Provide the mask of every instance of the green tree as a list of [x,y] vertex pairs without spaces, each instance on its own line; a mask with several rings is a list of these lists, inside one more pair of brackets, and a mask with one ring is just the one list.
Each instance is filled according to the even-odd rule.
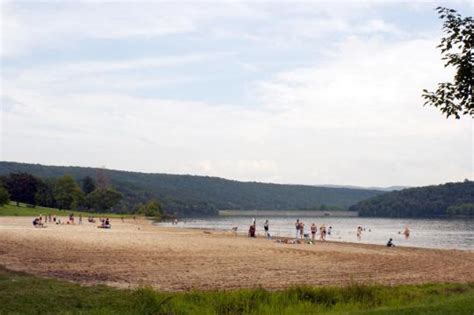
[[37,189],[37,193],[36,191],[35,198],[36,204],[46,207],[54,207],[55,205],[55,200],[53,190],[53,184],[55,184],[51,181],[46,181],[38,180]]
[[96,189],[96,185],[94,180],[92,177],[88,176],[87,176],[82,179],[82,191],[83,191],[85,195],[87,195],[91,193]]
[[472,48],[474,44],[474,21],[472,17],[466,17],[464,18],[453,9],[438,7],[437,10],[440,18],[444,20],[442,29],[446,36],[441,39],[441,43],[436,47],[441,48],[442,60],[446,60],[445,67],[452,66],[456,71],[453,82],[447,82],[439,83],[436,92],[429,92],[427,89],[423,90],[423,98],[425,98],[425,105],[430,105],[438,108],[449,118],[452,114],[457,120],[462,115],[469,115],[474,118],[474,102],[473,97],[474,75],[474,60],[472,54]]
[[150,200],[145,204],[140,206],[137,211],[138,214],[142,214],[148,217],[152,217],[159,218],[163,215],[163,208],[160,202],[156,200]]
[[101,212],[109,210],[115,206],[120,202],[122,198],[122,194],[114,189],[108,188],[101,188],[95,190],[86,196],[86,202],[87,206]]
[[84,197],[82,192],[79,186],[71,175],[65,175],[59,178],[58,178],[54,186],[54,197],[56,201],[57,205],[60,209],[75,209],[79,208],[80,204]]
[[9,203],[10,199],[10,196],[6,188],[2,185],[0,185],[0,206],[4,206],[4,205]]
[[38,181],[33,175],[26,173],[11,173],[7,179],[6,186],[12,200],[16,201],[18,207],[20,202],[35,205],[35,195],[37,191],[37,185]]

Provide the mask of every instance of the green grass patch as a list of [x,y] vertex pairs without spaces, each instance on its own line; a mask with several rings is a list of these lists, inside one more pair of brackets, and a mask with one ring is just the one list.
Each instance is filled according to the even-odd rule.
[[16,203],[13,202],[7,205],[0,206],[0,216],[28,216],[33,217],[41,215],[49,215],[49,214],[63,217],[73,213],[77,216],[82,215],[83,217],[94,216],[98,217],[102,216],[106,216],[111,218],[130,217],[130,214],[99,213],[83,212],[79,211],[67,210],[59,210],[59,209],[37,206],[33,208],[32,206],[20,203],[20,205],[16,207]]
[[158,292],[148,287],[144,287],[134,290],[123,290],[101,285],[95,286],[82,286],[77,284],[51,279],[46,279],[7,270],[0,267],[0,314],[428,314],[474,314],[474,284],[438,284],[391,286],[351,284],[345,287],[297,287],[272,292],[262,289],[244,289],[228,291],[196,291],[184,293],[168,293]]

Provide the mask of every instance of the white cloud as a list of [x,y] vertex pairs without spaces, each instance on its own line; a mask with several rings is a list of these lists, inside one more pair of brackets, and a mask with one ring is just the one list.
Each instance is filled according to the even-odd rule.
[[2,31],[2,55],[8,57],[31,53],[31,49],[45,47],[67,47],[85,39],[117,39],[138,38],[153,39],[160,36],[195,32],[199,27],[203,28],[211,21],[218,19],[234,18],[257,19],[265,13],[256,11],[246,4],[231,2],[204,6],[199,3],[186,2],[176,3],[154,1],[150,2],[127,3],[113,2],[69,2],[31,3],[32,7],[18,3],[8,1],[2,3],[1,19],[0,23]]
[[459,121],[444,119],[435,108],[422,108],[421,89],[432,87],[446,76],[431,40],[411,40],[388,45],[378,40],[366,42],[353,37],[343,44],[331,62],[317,67],[297,69],[277,75],[274,79],[256,84],[256,92],[261,98],[258,107],[215,106],[200,102],[182,102],[152,98],[133,97],[123,94],[87,94],[51,95],[43,90],[8,89],[8,96],[16,101],[13,109],[5,113],[3,132],[5,149],[1,158],[54,164],[105,165],[112,168],[179,173],[199,173],[238,179],[316,184],[357,184],[361,185],[424,184],[463,179],[471,175],[472,122],[467,119]]
[[[127,41],[130,37],[152,38],[167,34],[192,34],[209,45],[207,52],[199,53],[200,47],[187,47],[185,53],[170,56],[99,62],[93,59],[28,66],[9,67],[2,73],[1,136],[1,159],[40,163],[94,166],[155,172],[206,174],[238,179],[314,184],[407,185],[429,184],[472,177],[472,120],[446,120],[436,109],[422,107],[421,89],[433,88],[451,74],[443,68],[436,46],[437,40],[404,34],[396,25],[374,15],[372,5],[310,3],[269,5],[264,3],[253,4],[195,5],[154,2],[148,5],[130,6],[113,3],[99,4],[90,2],[86,5],[71,3],[59,6],[39,6],[39,12],[14,4],[5,5],[2,15],[2,40],[5,55],[19,57],[35,48],[73,45],[82,39],[110,39]],[[158,94],[141,96],[130,91],[136,88],[160,86],[193,80],[204,80],[202,70],[186,72],[171,71],[165,76],[156,69],[218,61],[214,39],[242,39],[253,44],[236,47],[222,47],[240,57],[247,48],[257,50],[269,45],[307,54],[319,53],[324,59],[299,60],[291,55],[285,59],[272,59],[274,50],[260,58],[276,63],[281,62],[306,64],[295,69],[272,73],[249,54],[236,63],[246,71],[245,88],[252,91],[247,103],[240,106],[199,101],[176,101],[191,91],[183,89],[167,99]],[[224,58],[219,71],[233,76]],[[328,35],[341,37],[327,42]],[[354,15],[371,12],[360,19]]]

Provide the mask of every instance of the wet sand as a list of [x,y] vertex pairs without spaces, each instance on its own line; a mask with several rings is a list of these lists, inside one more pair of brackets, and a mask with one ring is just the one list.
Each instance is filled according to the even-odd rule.
[[474,282],[474,251],[442,250],[398,247],[389,249],[384,246],[333,242],[318,242],[314,245],[302,244],[297,245],[283,244],[262,238],[251,239],[228,232],[205,231],[191,229],[155,227],[149,221],[141,219],[128,219],[123,223],[118,219],[112,219],[113,228],[109,230],[100,229],[84,220],[83,225],[50,225],[45,229],[33,228],[31,224],[32,218],[14,217],[0,217],[0,264],[10,269],[87,284],[101,283],[121,287],[135,287],[139,285],[150,285],[162,291],[179,291],[195,289],[225,289],[259,287],[270,289],[279,289],[295,285],[343,285],[352,282],[392,284],[401,284],[435,282]]

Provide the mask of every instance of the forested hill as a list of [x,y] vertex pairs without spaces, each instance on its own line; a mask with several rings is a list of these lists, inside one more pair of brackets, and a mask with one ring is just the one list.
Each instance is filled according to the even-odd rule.
[[470,181],[465,182],[451,183],[440,185],[406,189],[399,191],[395,191],[364,200],[350,207],[350,210],[358,211],[360,216],[385,217],[433,217],[451,215],[455,215],[474,216],[474,182]]
[[[105,174],[116,189],[123,194],[122,207],[132,207],[153,198],[158,198],[164,205],[167,212],[177,212],[183,214],[210,214],[215,213],[215,209],[224,209],[247,210],[255,209],[262,210],[285,210],[290,209],[301,210],[337,207],[344,209],[360,201],[382,193],[383,192],[375,190],[321,187],[298,185],[286,185],[236,181],[213,177],[184,175],[152,174],[112,170],[104,170]],[[49,166],[11,162],[0,162],[0,175],[7,175],[11,173],[26,172],[41,178],[55,178],[68,174],[73,176],[78,182],[87,176],[96,178],[97,168]]]

